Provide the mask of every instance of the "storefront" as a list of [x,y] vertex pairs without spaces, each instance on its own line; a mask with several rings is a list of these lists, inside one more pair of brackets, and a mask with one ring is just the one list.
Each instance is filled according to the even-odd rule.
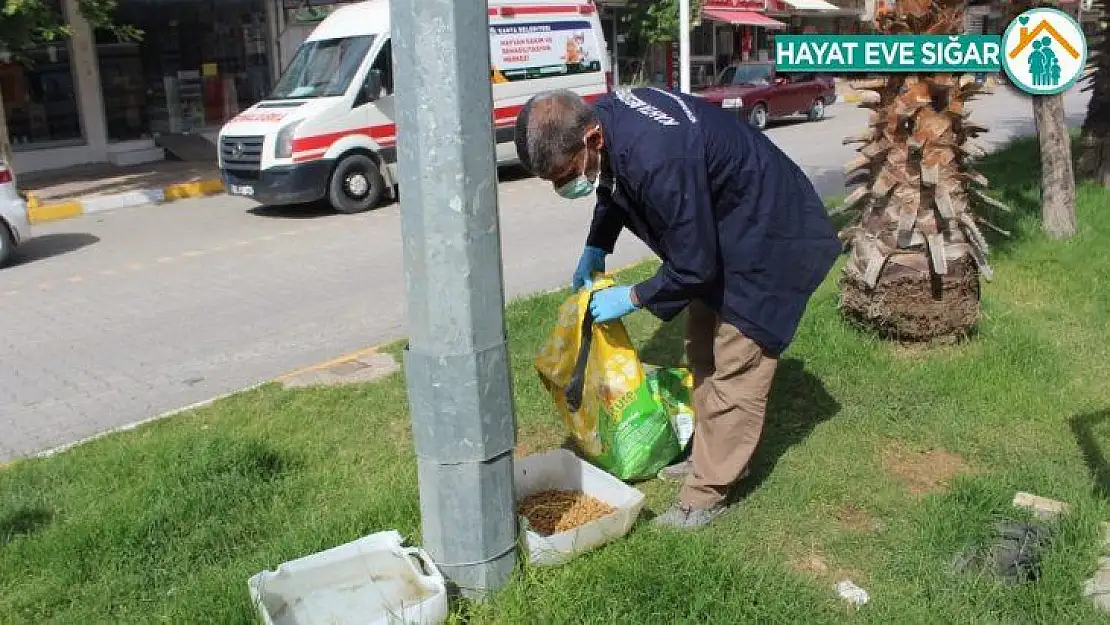
[[97,47],[108,137],[112,142],[148,138],[161,134],[200,132],[220,126],[242,110],[265,96],[272,84],[264,0],[120,0],[117,13],[119,23],[131,25],[143,31],[142,41],[120,45],[109,33],[96,33]]
[[[74,56],[68,41],[63,40],[26,51],[20,60],[7,53],[0,54],[0,84],[9,133],[15,151],[67,147],[83,144],[84,131],[75,84],[75,69]],[[62,0],[46,0],[58,12],[63,11]]]
[[859,0],[777,0],[770,3],[768,15],[788,24],[787,34],[856,34],[863,30],[861,22],[867,12],[866,2]]
[[119,0],[116,22],[144,31],[140,41],[120,43],[110,33],[94,32],[78,11],[78,0],[47,0],[66,20],[72,31],[72,37],[31,51],[20,61],[0,54],[0,80],[6,117],[15,155],[14,169],[21,173],[106,161],[122,165],[164,159],[164,152],[155,145],[158,135],[181,133],[214,134],[223,123],[267,94],[281,68],[274,60],[273,3],[284,0]]
[[837,5],[821,0],[703,0],[702,22],[693,32],[691,40],[692,85],[704,84],[730,64],[748,62],[768,62],[774,59],[774,38],[776,33],[858,33],[865,5],[862,0],[839,0]]

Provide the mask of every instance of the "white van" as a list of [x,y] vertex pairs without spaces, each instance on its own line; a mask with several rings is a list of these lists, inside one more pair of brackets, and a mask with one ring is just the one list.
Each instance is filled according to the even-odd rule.
[[[388,0],[372,0],[339,8],[322,22],[300,47],[270,95],[226,124],[219,135],[219,168],[229,194],[249,197],[263,204],[274,205],[310,202],[326,198],[338,212],[355,213],[375,207],[385,194],[395,195],[396,133],[394,122],[393,81]],[[492,85],[498,164],[515,162],[514,124],[521,106],[535,93],[565,87],[593,100],[611,90],[610,61],[597,9],[591,0],[490,0],[489,5]]]

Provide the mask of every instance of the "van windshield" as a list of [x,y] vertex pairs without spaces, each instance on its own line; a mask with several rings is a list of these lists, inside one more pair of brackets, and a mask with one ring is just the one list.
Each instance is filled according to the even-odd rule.
[[271,99],[291,99],[329,97],[344,95],[376,38],[373,34],[353,37],[306,42],[300,46],[294,58],[271,93]]

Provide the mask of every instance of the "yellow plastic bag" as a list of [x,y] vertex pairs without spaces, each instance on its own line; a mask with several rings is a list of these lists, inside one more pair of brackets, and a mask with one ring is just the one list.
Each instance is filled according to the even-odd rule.
[[676,420],[692,424],[693,414],[689,407],[693,376],[684,368],[646,368],[640,359],[621,321],[595,325],[588,316],[589,302],[593,292],[615,285],[611,278],[599,277],[590,290],[579,290],[559,308],[557,324],[535,361],[535,367],[579,449],[589,460],[623,480],[635,480],[653,476],[677,457],[685,444],[676,433]]

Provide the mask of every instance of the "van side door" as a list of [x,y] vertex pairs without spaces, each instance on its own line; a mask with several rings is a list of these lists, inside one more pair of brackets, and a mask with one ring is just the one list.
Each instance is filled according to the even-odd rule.
[[[370,134],[382,147],[381,154],[386,162],[392,164],[396,162],[396,140],[394,102],[394,76],[391,49],[391,40],[387,39],[381,46],[363,81],[355,100],[354,107],[361,128],[370,128]],[[370,91],[375,84],[380,87],[379,92],[375,94]]]

